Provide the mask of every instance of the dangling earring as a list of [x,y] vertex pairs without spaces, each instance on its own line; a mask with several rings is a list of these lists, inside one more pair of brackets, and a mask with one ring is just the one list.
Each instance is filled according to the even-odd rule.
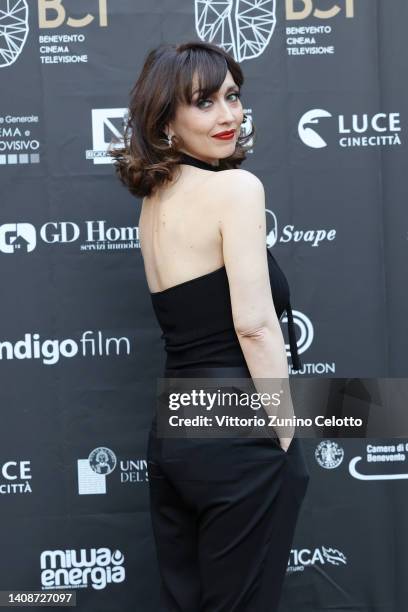
[[243,119],[240,130],[240,137],[241,137],[245,136],[251,132],[252,125],[252,121],[248,115],[244,114]]
[[172,136],[168,134],[167,137],[167,143],[170,148],[172,147]]

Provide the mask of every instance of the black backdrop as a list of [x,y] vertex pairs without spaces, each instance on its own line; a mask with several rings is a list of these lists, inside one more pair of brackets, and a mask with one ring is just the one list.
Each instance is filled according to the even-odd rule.
[[[408,294],[405,281],[408,222],[406,28],[408,9],[404,0],[298,0],[224,3],[176,0],[150,2],[143,0],[0,0],[0,42],[0,258],[1,280],[0,357],[1,379],[0,482],[1,535],[0,590],[77,588],[79,611],[157,611],[157,573],[149,519],[145,452],[157,378],[161,372],[164,358],[159,329],[153,317],[138,242],[139,203],[116,180],[106,149],[113,135],[121,135],[128,96],[148,50],[161,43],[203,38],[225,47],[241,64],[246,77],[242,103],[256,124],[259,136],[244,165],[264,182],[267,195],[268,243],[289,279],[303,369],[292,378],[339,379],[339,385],[351,379],[406,376]],[[306,457],[312,476],[293,544],[282,601],[282,612],[329,610],[403,612],[407,598],[406,574],[407,438],[305,440]]]

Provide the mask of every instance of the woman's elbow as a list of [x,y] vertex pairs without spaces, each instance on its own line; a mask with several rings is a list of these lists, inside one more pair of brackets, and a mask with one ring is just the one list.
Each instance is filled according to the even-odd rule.
[[235,331],[238,336],[243,337],[251,338],[263,341],[270,337],[271,335],[280,334],[281,331],[278,319],[276,317],[276,321],[272,320],[266,320],[262,322],[258,323],[248,324],[239,324],[235,325]]

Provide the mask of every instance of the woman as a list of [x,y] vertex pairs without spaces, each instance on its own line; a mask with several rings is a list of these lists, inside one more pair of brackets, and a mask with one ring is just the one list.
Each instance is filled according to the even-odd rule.
[[[124,147],[112,151],[119,177],[133,194],[143,198],[139,227],[142,254],[154,311],[164,334],[166,355],[165,378],[231,378],[250,379],[256,389],[270,387],[273,381],[288,381],[287,357],[278,318],[287,310],[293,366],[299,368],[287,280],[267,248],[264,187],[255,175],[238,167],[245,158],[245,147],[255,134],[241,134],[245,117],[240,99],[243,77],[240,66],[219,47],[199,41],[177,45],[163,45],[149,53],[132,93]],[[161,577],[161,611],[172,612],[273,612],[277,610],[297,518],[309,479],[299,440],[284,430],[275,442],[268,436],[190,437],[167,439],[158,435],[156,418],[152,421],[147,454],[152,522]]]

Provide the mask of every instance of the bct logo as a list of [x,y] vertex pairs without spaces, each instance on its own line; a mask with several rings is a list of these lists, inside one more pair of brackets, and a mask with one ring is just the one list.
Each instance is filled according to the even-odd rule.
[[0,251],[7,253],[13,253],[17,251],[22,251],[29,252],[34,250],[36,246],[36,232],[34,226],[29,223],[11,223],[0,226]]
[[327,146],[327,144],[323,138],[312,128],[307,124],[318,124],[320,119],[327,117],[332,117],[331,113],[322,109],[312,109],[304,114],[299,121],[298,129],[298,133],[302,141],[308,146],[314,148],[322,148]]
[[[82,28],[91,24],[96,17],[88,12],[83,16],[79,18],[70,16],[67,16],[67,9],[63,6],[71,3],[63,2],[63,0],[38,0],[38,8],[39,24],[40,28],[56,28],[65,24],[72,28]],[[94,0],[95,8],[98,8],[99,18],[99,27],[108,27],[107,0]]]
[[[324,20],[332,18],[339,14],[341,12],[342,8],[335,3],[331,6],[329,8],[323,9],[314,6],[313,0],[296,0],[298,6],[295,8],[295,0],[286,0],[285,4],[286,10],[286,18],[289,20],[297,20],[306,19],[311,16]],[[354,0],[344,0],[345,7],[344,8],[346,18],[354,18]]]
[[2,1],[0,8],[0,68],[10,66],[16,61],[23,49],[29,32],[28,15],[28,6],[26,0],[8,0],[6,5]]

